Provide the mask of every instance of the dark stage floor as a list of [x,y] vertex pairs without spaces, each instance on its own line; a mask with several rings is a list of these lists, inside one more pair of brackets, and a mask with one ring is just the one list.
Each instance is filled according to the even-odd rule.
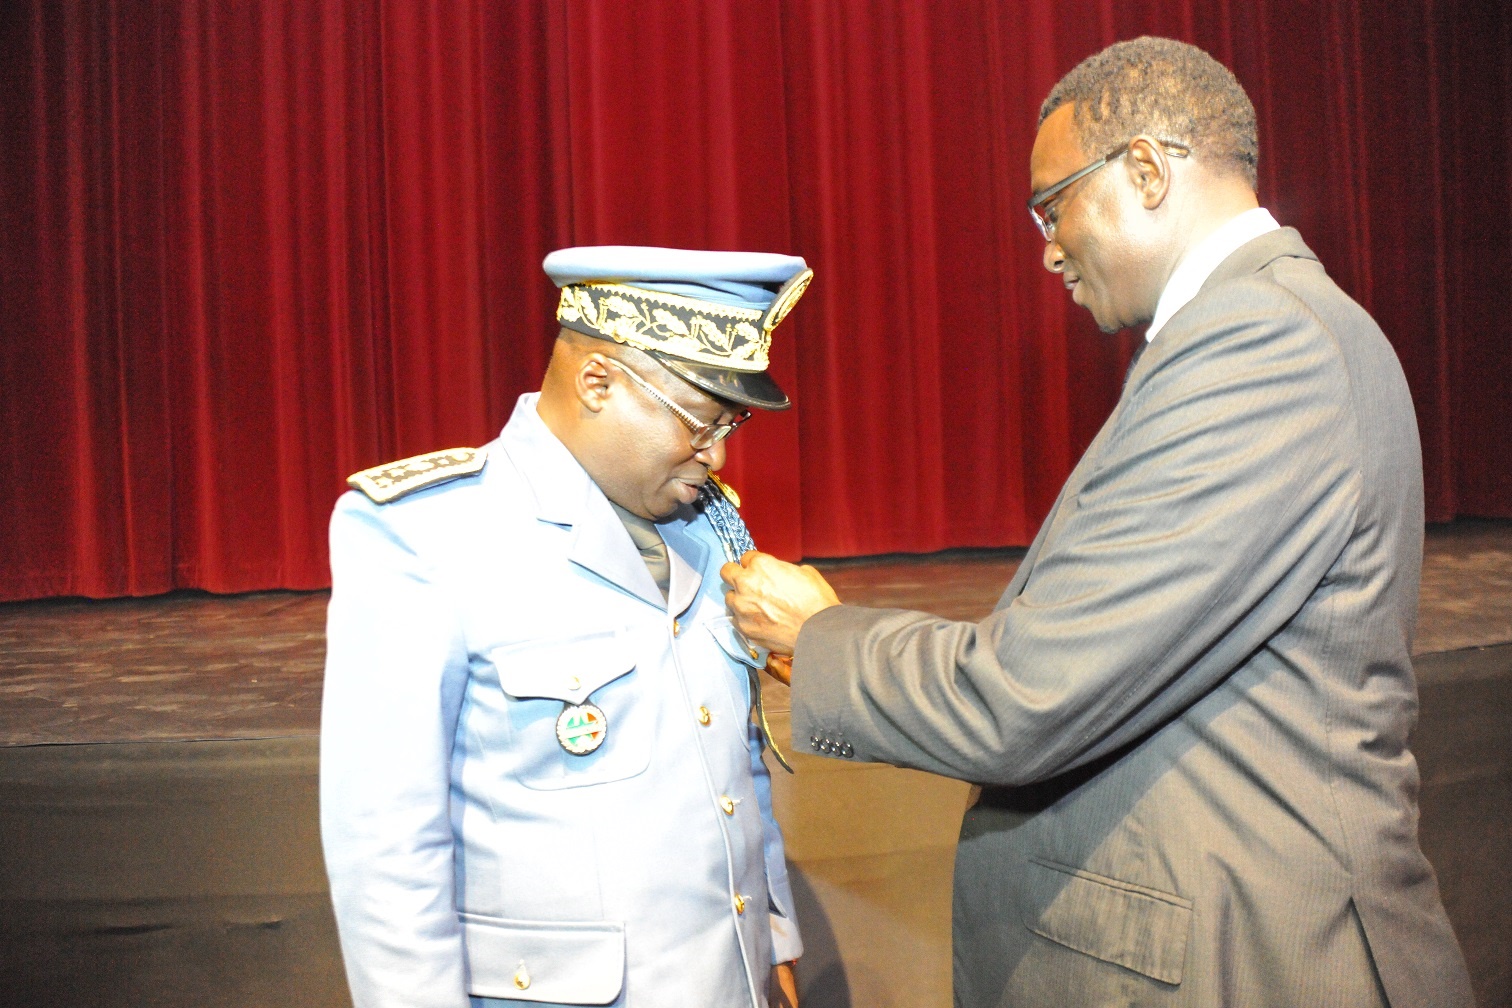
[[[319,859],[314,797],[325,593],[263,592],[227,598],[191,592],[140,600],[62,600],[0,605],[0,901],[0,1000],[6,1006],[72,1004],[139,1006],[341,1004],[344,994]],[[1421,835],[1470,962],[1483,1008],[1512,1005],[1512,521],[1462,521],[1429,529],[1417,647],[1422,703],[1414,747],[1423,771]],[[948,1005],[949,871],[965,786],[894,768],[840,766],[798,755],[800,776],[776,782],[806,937],[805,1008],[921,1008]],[[846,602],[925,609],[952,618],[978,618],[989,611],[1017,564],[1018,551],[957,551],[939,555],[819,563]],[[775,687],[770,700],[781,734],[787,698]],[[914,823],[897,822],[900,802],[915,811]]]

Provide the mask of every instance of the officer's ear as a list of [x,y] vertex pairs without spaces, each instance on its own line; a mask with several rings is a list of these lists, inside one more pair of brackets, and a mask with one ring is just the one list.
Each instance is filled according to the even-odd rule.
[[574,392],[581,405],[591,413],[600,413],[604,408],[612,392],[610,377],[611,367],[602,353],[594,352],[585,355],[578,363],[574,376]]

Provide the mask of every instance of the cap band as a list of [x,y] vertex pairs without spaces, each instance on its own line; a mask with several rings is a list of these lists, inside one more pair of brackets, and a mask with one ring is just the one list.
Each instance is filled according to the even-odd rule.
[[644,350],[654,350],[682,359],[740,371],[761,372],[768,368],[771,332],[801,295],[812,272],[805,270],[801,282],[784,284],[783,297],[766,310],[733,306],[615,283],[567,284],[562,289],[556,318],[562,325],[585,334],[600,336]]

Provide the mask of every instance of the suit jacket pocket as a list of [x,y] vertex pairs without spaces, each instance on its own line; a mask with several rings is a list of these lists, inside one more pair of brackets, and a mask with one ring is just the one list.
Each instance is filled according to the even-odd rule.
[[460,914],[468,971],[469,995],[532,1002],[608,1005],[621,994],[625,970],[624,925],[618,922],[568,922],[534,921],[492,917],[464,912]]
[[1024,924],[1036,934],[1075,950],[1169,984],[1181,984],[1192,919],[1192,903],[1182,897],[1034,857],[1029,863],[1029,906]]

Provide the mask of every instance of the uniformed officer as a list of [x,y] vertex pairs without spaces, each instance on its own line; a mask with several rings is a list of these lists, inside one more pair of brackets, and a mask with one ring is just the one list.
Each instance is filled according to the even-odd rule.
[[559,250],[544,265],[561,290],[559,336],[540,392],[522,396],[498,439],[483,448],[442,451],[356,473],[334,512],[331,533],[333,579],[322,731],[321,813],[324,848],[348,978],[358,1008],[450,1008],[518,1004],[757,1008],[797,1003],[791,965],[801,951],[759,730],[750,719],[754,673],[767,659],[732,627],[718,570],[730,554],[710,518],[734,514],[709,481],[725,460],[724,439],[756,410],[786,409],[790,401],[766,372],[771,335],[812,276],[801,258],[771,254],[604,247]]

